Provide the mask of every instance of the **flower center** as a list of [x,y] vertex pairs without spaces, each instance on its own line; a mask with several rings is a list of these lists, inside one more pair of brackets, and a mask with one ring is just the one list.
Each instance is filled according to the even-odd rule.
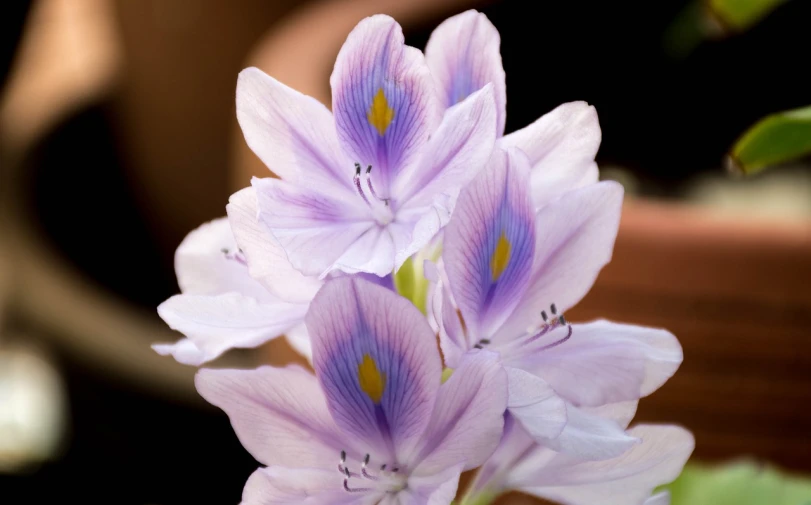
[[[381,464],[379,470],[371,471],[371,454],[366,454],[361,463],[361,469],[359,473],[351,471],[347,463],[347,451],[341,451],[338,471],[344,476],[343,485],[344,491],[351,493],[381,492],[395,494],[407,488],[407,476],[397,465]],[[356,483],[350,480],[355,479]]]
[[[356,170],[352,180],[358,193],[364,201],[372,210],[373,215],[375,219],[379,224],[384,226],[392,222],[394,218],[394,213],[390,204],[392,199],[379,196],[373,185],[371,176],[372,166],[369,165],[363,175],[360,163],[355,163]],[[366,188],[364,191],[364,181]]]

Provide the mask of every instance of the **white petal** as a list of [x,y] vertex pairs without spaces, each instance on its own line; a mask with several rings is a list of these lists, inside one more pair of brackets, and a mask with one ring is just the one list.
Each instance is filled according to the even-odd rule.
[[236,244],[243,252],[246,258],[250,275],[261,282],[267,290],[283,301],[307,303],[311,300],[322,284],[315,276],[305,276],[293,267],[282,247],[265,226],[258,220],[258,209],[256,193],[253,187],[248,187],[232,195],[226,208]]
[[603,460],[616,457],[623,453],[639,442],[637,438],[626,433],[623,425],[616,420],[605,417],[585,408],[578,408],[568,403],[566,407],[567,417],[567,423],[558,437],[545,442],[546,447],[561,453],[588,460]]
[[179,287],[184,294],[211,295],[234,291],[260,299],[268,297],[266,290],[249,275],[248,268],[238,257],[238,249],[227,218],[220,218],[204,224],[188,234],[177,249],[175,256],[175,268]]
[[601,141],[601,133],[596,111],[593,107],[584,102],[573,102],[563,104],[540,118],[532,124],[503,138],[500,142],[504,147],[517,147],[523,150],[529,157],[533,166],[531,186],[535,205],[539,208],[565,192],[597,182],[598,172],[594,159]]
[[195,295],[176,295],[159,306],[158,313],[171,328],[185,334],[200,351],[204,361],[212,360],[229,349],[255,347],[282,334],[288,329],[302,322],[307,309],[306,305],[279,302],[273,303],[262,303],[238,293],[227,293],[215,296]]
[[527,366],[522,366],[543,378],[565,399],[578,405],[595,406],[622,401],[639,399],[653,392],[675,373],[681,363],[683,355],[678,340],[666,330],[618,324],[603,320],[590,323],[573,325],[573,337],[558,346],[527,357],[523,362]]
[[533,439],[539,442],[545,442],[560,435],[567,421],[566,406],[563,400],[557,396],[552,388],[540,378],[521,369],[510,367],[505,367],[509,382],[509,393],[508,408],[510,412]]
[[519,489],[530,494],[568,505],[634,505],[643,503],[655,488],[672,481],[678,476],[694,447],[694,438],[688,431],[676,426],[663,426],[641,425],[630,430],[630,435],[641,438],[643,442],[618,458],[604,461],[580,461],[561,455],[551,461],[535,479],[515,483]]
[[172,344],[154,344],[150,347],[160,355],[165,356],[171,355],[177,362],[188,365],[198,366],[206,362],[209,358],[188,338],[184,338]]

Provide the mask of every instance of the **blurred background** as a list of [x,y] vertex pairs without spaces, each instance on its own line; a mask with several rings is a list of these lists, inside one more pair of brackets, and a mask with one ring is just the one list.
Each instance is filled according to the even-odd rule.
[[[768,5],[745,20],[725,16],[715,1],[546,2],[438,0],[274,0],[13,0],[0,6],[0,503],[14,505],[64,502],[160,505],[238,502],[244,481],[257,464],[242,450],[224,415],[203,403],[192,387],[194,370],[152,353],[150,343],[179,339],[158,318],[155,306],[178,290],[173,273],[173,252],[186,233],[203,222],[223,215],[228,196],[267,171],[245,146],[235,120],[234,95],[237,73],[250,64],[329,104],[328,78],[340,44],[361,17],[383,11],[402,22],[408,44],[422,48],[438,21],[468,8],[483,10],[500,31],[508,94],[508,132],[522,127],[562,102],[583,99],[597,107],[604,134],[598,159],[603,177],[622,181],[628,195],[613,261],[590,294],[569,316],[576,321],[600,317],[669,328],[681,339],[686,358],[680,371],[663,389],[641,403],[637,420],[681,423],[696,434],[695,462],[706,466],[747,457],[730,485],[739,488],[764,479],[775,489],[760,504],[781,505],[789,476],[811,475],[811,163],[801,155],[752,177],[731,177],[723,168],[725,156],[747,129],[768,114],[811,104],[811,91],[804,73],[810,48],[811,1],[736,2]],[[216,364],[245,367],[293,359],[280,341],[258,350],[228,354]],[[803,487],[802,503],[811,503],[811,491]],[[688,477],[700,480],[708,474],[695,469]],[[510,503],[534,503],[515,496]]]

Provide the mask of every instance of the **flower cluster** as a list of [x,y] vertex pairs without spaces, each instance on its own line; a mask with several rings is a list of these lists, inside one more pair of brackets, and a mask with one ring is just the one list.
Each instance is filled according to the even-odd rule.
[[196,384],[201,396],[227,413],[244,447],[263,465],[247,480],[243,504],[449,504],[456,500],[460,473],[479,469],[459,504],[485,504],[511,489],[571,505],[667,503],[667,497],[652,490],[676,477],[694,448],[691,433],[675,426],[639,425],[628,429],[639,399],[655,391],[676,371],[683,357],[678,341],[668,331],[602,321],[572,324],[563,314],[584,296],[611,255],[620,220],[623,192],[616,182],[599,182],[595,157],[601,137],[595,109],[583,102],[565,103],[523,129],[505,136],[506,90],[499,35],[484,15],[471,10],[442,22],[423,52],[405,45],[400,25],[382,14],[365,19],[352,31],[338,56],[331,78],[332,111],[252,67],[239,74],[236,114],[248,145],[279,178],[257,179],[230,198],[226,216],[192,232],[177,250],[176,269],[181,292],[158,307],[163,320],[188,338],[153,347],[185,364],[200,365],[233,348],[256,346],[282,335],[311,362],[314,373],[299,367],[198,371]]

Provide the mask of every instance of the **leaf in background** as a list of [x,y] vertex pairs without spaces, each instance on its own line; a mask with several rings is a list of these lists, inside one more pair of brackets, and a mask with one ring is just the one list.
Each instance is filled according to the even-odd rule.
[[695,464],[688,464],[679,478],[666,487],[672,493],[671,505],[811,505],[811,480],[786,474],[770,466],[763,466],[751,461],[743,461],[711,468]]
[[786,0],[708,0],[708,5],[710,12],[716,20],[720,23],[722,28],[727,32],[731,31],[740,32],[745,30],[754,25],[773,10]]
[[721,38],[745,31],[756,24],[786,0],[690,0],[677,15],[664,33],[663,44],[666,51],[674,58],[683,58],[687,56],[706,39],[716,39]]
[[811,106],[774,114],[761,120],[744,133],[733,147],[727,158],[727,169],[734,173],[753,174],[773,165],[793,160],[811,153]]

